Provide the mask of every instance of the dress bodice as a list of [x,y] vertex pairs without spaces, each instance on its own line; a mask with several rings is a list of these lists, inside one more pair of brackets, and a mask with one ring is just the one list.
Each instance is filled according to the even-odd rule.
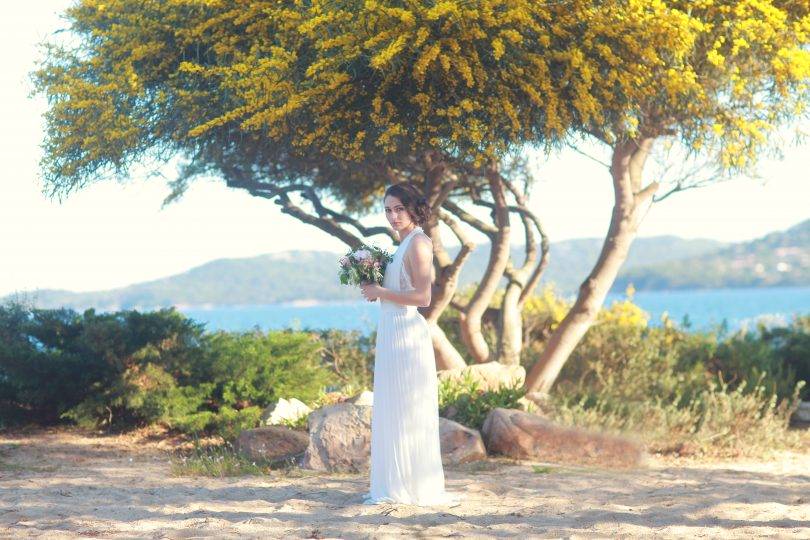
[[[396,291],[403,291],[414,290],[411,278],[404,265],[404,257],[408,247],[415,234],[423,232],[421,227],[417,226],[399,243],[392,260],[386,267],[383,282],[383,287]],[[381,309],[384,312],[418,313],[417,306],[401,304],[382,299],[380,299]]]

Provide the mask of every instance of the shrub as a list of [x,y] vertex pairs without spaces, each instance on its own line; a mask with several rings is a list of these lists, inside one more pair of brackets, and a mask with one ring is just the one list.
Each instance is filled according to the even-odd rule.
[[158,422],[185,432],[214,431],[230,439],[242,429],[258,425],[263,408],[280,397],[294,396],[305,401],[316,399],[333,379],[317,338],[309,333],[288,331],[228,333],[205,333],[203,327],[172,308],[146,313],[131,311],[97,314],[91,309],[81,314],[69,309],[47,310],[12,304],[0,308],[0,420],[4,426],[17,422],[55,423],[66,418],[82,425],[110,429],[123,429]]
[[199,361],[198,371],[195,375],[199,382],[209,382],[215,385],[212,395],[213,404],[217,406],[227,405],[239,409],[254,405],[264,407],[282,397],[294,396],[305,402],[317,397],[321,389],[331,381],[330,374],[321,362],[318,340],[310,334],[288,330],[266,332],[252,331],[231,333],[222,331],[207,335],[203,357]]
[[758,326],[761,338],[771,346],[786,368],[794,374],[796,379],[805,383],[801,391],[801,399],[810,400],[810,314],[801,316],[795,316],[789,325],[775,328],[767,328],[763,325]]
[[652,449],[681,451],[688,446],[695,453],[734,455],[761,450],[769,444],[790,444],[791,437],[787,432],[789,417],[796,408],[801,387],[772,346],[750,335],[738,334],[719,340],[714,332],[685,333],[664,315],[661,326],[649,327],[639,309],[624,300],[602,310],[563,368],[551,395],[550,414],[563,423],[617,431],[633,431],[642,435]]
[[491,410],[498,407],[514,409],[520,408],[520,399],[526,394],[520,383],[516,381],[513,385],[503,385],[496,389],[485,391],[479,388],[479,384],[468,371],[460,380],[446,379],[439,380],[439,415],[474,429],[481,430],[486,417]]
[[127,367],[121,375],[106,386],[97,383],[88,397],[78,404],[65,412],[60,416],[73,420],[80,425],[88,427],[110,426],[125,427],[145,425],[159,422],[171,427],[187,426],[184,420],[187,416],[195,413],[205,402],[212,388],[211,383],[179,387],[174,379],[163,367],[150,363]]
[[0,411],[5,423],[24,420],[40,423],[54,423],[65,417],[81,418],[84,423],[92,416],[101,424],[110,426],[152,421],[150,405],[139,404],[133,409],[127,409],[127,402],[138,402],[139,382],[159,388],[158,392],[167,392],[174,398],[194,399],[195,392],[186,389],[177,394],[167,384],[167,376],[183,387],[194,354],[199,348],[203,327],[172,309],[146,313],[131,311],[98,314],[91,308],[81,314],[69,309],[44,310],[12,304],[0,308],[0,394]]
[[367,336],[356,330],[348,331],[333,329],[326,329],[317,333],[322,360],[331,372],[333,385],[330,389],[347,388],[360,390],[365,389],[371,389],[373,385],[374,347],[376,338],[374,332]]

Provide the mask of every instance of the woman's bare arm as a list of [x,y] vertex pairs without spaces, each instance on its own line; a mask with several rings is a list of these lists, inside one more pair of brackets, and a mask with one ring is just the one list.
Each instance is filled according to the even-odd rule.
[[411,246],[407,253],[410,257],[411,277],[414,290],[408,291],[396,291],[386,288],[381,288],[378,298],[405,305],[414,305],[422,307],[430,306],[433,263],[433,252],[432,241],[425,235],[420,234],[412,239]]

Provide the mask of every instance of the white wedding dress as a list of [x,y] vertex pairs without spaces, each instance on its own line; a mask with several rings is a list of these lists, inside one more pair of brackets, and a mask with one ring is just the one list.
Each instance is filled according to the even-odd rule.
[[[380,299],[380,312],[377,329],[373,384],[371,446],[370,490],[363,495],[363,504],[402,503],[423,506],[454,504],[463,498],[460,494],[445,491],[445,482],[440,445],[438,407],[438,386],[434,353],[428,324],[415,306],[400,304]],[[382,286],[396,291],[413,290],[412,282],[403,263],[404,256],[410,242],[416,234],[423,234],[422,228],[416,226],[399,244],[391,262],[386,267]]]

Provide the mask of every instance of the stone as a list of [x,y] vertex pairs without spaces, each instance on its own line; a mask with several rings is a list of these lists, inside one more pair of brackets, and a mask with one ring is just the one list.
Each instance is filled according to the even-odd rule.
[[643,444],[631,438],[572,427],[558,425],[544,417],[516,409],[495,408],[488,414],[482,427],[482,437],[488,452],[494,454],[500,454],[519,459],[609,466],[614,467],[631,467],[641,465],[648,459]]
[[373,406],[373,392],[366,390],[359,394],[348,399],[347,401],[356,405]]
[[458,464],[481,460],[487,458],[487,451],[479,431],[468,427],[443,417],[439,417],[439,422],[442,463]]
[[470,365],[462,368],[456,368],[438,371],[437,375],[440,381],[445,380],[454,380],[458,381],[463,379],[468,372],[473,379],[479,383],[479,389],[484,391],[495,390],[502,386],[517,386],[522,387],[525,380],[525,368],[520,365],[507,365],[495,361],[483,363]]
[[278,425],[288,421],[294,421],[310,413],[312,409],[296,398],[287,399],[281,398],[275,403],[269,406],[263,411],[261,419],[263,425]]
[[309,441],[301,463],[302,468],[332,472],[367,472],[370,465],[370,450],[372,407],[358,405],[344,401],[315,410],[308,416]]
[[234,444],[234,449],[246,457],[256,462],[261,461],[271,462],[291,459],[296,461],[304,454],[309,442],[309,437],[307,433],[301,430],[297,430],[284,426],[266,426],[241,431]]

